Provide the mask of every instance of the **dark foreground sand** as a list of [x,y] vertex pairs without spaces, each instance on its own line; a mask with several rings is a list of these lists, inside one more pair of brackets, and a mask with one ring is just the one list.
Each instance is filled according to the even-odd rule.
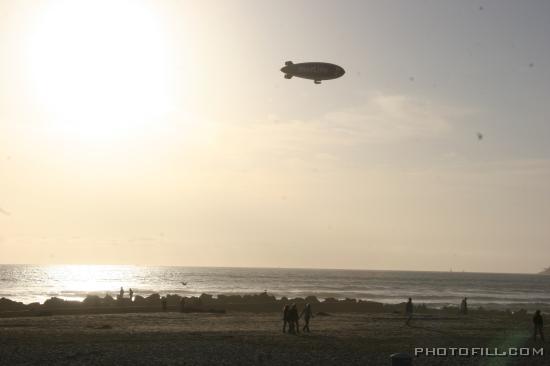
[[[395,352],[413,352],[414,347],[542,347],[543,343],[533,343],[529,338],[531,334],[530,318],[517,319],[501,314],[477,314],[469,316],[424,315],[415,319],[410,327],[404,325],[403,314],[353,314],[343,313],[315,317],[312,321],[310,334],[290,335],[282,333],[279,313],[234,313],[220,314],[167,312],[163,313],[72,315],[8,318],[0,319],[0,365],[246,365],[391,365],[389,355]],[[549,355],[524,358],[470,357],[415,357],[412,365],[550,365]]]

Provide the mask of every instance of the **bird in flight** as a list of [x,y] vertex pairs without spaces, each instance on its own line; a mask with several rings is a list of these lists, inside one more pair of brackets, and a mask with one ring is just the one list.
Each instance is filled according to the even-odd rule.
[[482,140],[484,136],[483,135],[482,133],[478,132],[477,135],[478,140]]
[[184,286],[187,286],[187,282],[182,282],[180,283]]

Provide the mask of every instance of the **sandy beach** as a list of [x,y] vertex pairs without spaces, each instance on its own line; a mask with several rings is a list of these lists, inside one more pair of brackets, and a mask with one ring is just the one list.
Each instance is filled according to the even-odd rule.
[[[531,341],[531,322],[529,316],[513,317],[503,313],[473,313],[466,316],[438,314],[419,314],[409,326],[405,326],[403,314],[385,313],[362,314],[339,313],[313,317],[310,334],[291,335],[282,333],[279,313],[258,313],[230,312],[224,314],[164,312],[143,313],[76,315],[62,315],[4,318],[0,320],[0,364],[5,365],[292,365],[391,365],[389,357],[394,352],[414,352],[414,347],[498,347],[503,350],[512,347],[542,347],[543,343]],[[431,357],[421,356],[413,358],[413,365],[550,365],[550,357],[545,355],[526,357]]]

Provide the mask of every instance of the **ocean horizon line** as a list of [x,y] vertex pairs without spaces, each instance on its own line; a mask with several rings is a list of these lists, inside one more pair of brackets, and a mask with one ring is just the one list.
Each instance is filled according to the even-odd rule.
[[280,267],[260,266],[242,266],[188,265],[149,264],[134,264],[94,263],[52,263],[48,264],[44,263],[0,263],[0,266],[52,266],[106,266],[136,267],[155,268],[202,268],[206,269],[210,268],[225,269],[242,269],[265,270],[308,270],[331,271],[349,271],[380,272],[403,272],[426,273],[454,273],[458,274],[462,273],[475,274],[516,275],[539,275],[541,272],[502,272],[480,271],[452,270],[427,270],[405,269],[380,269],[358,268],[317,267],[300,267],[284,266]]

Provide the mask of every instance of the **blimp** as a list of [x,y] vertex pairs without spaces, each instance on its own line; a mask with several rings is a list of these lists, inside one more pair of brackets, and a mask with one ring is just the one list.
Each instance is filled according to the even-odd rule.
[[332,63],[318,62],[293,63],[292,61],[286,61],[285,66],[280,69],[284,74],[285,79],[290,79],[295,76],[296,77],[313,80],[315,84],[320,84],[322,80],[330,80],[338,78],[345,74],[345,70],[341,67]]

